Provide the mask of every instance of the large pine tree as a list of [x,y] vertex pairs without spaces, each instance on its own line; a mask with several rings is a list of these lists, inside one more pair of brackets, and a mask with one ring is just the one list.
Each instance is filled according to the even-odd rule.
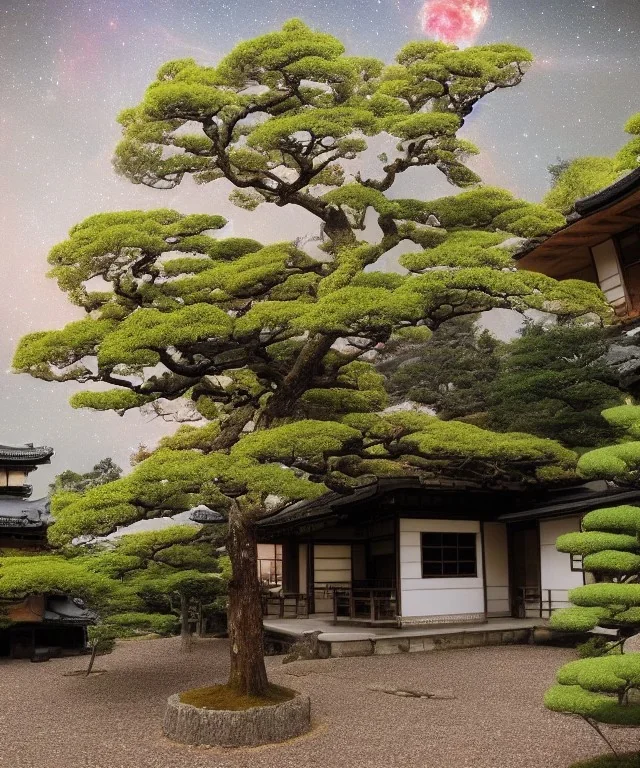
[[[463,161],[477,149],[456,135],[477,102],[498,89],[518,86],[532,55],[508,43],[460,50],[437,42],[407,44],[389,67],[373,58],[346,56],[341,41],[291,20],[281,30],[241,43],[215,67],[199,67],[191,58],[164,64],[140,104],[120,115],[125,135],[116,152],[116,169],[134,182],[168,189],[190,175],[203,184],[223,179],[234,185],[233,201],[249,209],[262,202],[302,208],[318,218],[323,253],[313,256],[290,243],[264,245],[252,239],[214,237],[226,221],[219,215],[182,215],[170,210],[100,214],[80,223],[49,255],[53,275],[72,301],[86,310],[86,318],[57,331],[30,334],[21,341],[14,360],[15,369],[49,381],[99,382],[110,386],[73,395],[73,406],[120,412],[146,404],[187,397],[209,423],[202,428],[183,427],[127,477],[77,496],[58,497],[50,540],[60,545],[83,533],[105,534],[118,525],[206,504],[228,517],[227,547],[232,563],[229,617],[232,689],[260,695],[268,686],[262,651],[262,621],[256,563],[256,523],[297,500],[319,497],[329,489],[346,494],[382,475],[451,476],[497,485],[560,481],[572,476],[575,455],[552,442],[516,434],[497,435],[472,426],[411,413],[387,414],[383,380],[368,362],[374,351],[404,329],[421,325],[433,330],[450,318],[500,307],[521,310],[532,307],[571,317],[591,313],[608,318],[609,309],[596,286],[514,270],[508,249],[497,247],[511,237],[547,234],[562,223],[562,217],[541,206],[521,202],[502,190],[480,187],[438,200],[395,199],[389,194],[397,178],[408,169],[433,165],[453,184],[465,187],[480,182]],[[377,176],[350,175],[345,162],[359,158],[367,150],[367,135],[391,143]],[[407,276],[365,270],[402,241],[412,241],[422,249],[402,257]],[[374,244],[358,238],[369,212],[376,215],[381,234]],[[105,289],[94,292],[87,284],[102,277]]]

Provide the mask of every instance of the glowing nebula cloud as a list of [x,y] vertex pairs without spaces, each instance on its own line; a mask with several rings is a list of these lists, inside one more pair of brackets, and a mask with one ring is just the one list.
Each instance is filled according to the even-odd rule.
[[489,0],[426,0],[423,6],[421,17],[423,32],[428,36],[447,43],[470,42],[478,35],[485,25],[489,17]]

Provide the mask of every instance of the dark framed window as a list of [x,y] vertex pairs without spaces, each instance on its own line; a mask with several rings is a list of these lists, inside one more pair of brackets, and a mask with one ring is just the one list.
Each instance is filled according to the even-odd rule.
[[578,572],[584,572],[583,561],[583,556],[579,554],[570,554],[571,571]]
[[627,267],[631,266],[640,262],[640,227],[636,226],[622,233],[617,236],[619,258],[622,266]]
[[477,560],[476,541],[477,533],[438,533],[422,532],[421,537],[422,578],[477,577]]

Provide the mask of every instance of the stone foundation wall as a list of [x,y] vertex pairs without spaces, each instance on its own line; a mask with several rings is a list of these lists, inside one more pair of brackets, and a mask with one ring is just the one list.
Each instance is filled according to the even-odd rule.
[[319,658],[358,656],[385,655],[400,653],[420,652],[471,647],[477,647],[508,644],[525,644],[532,641],[532,628],[523,628],[510,630],[494,630],[483,632],[460,632],[438,635],[377,637],[370,635],[351,635],[348,640],[342,635],[327,633],[318,637]]

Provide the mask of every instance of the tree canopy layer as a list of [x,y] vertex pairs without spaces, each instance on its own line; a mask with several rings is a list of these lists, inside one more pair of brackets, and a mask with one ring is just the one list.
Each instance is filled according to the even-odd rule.
[[131,590],[141,602],[146,612],[130,612],[109,618],[109,623],[125,630],[138,630],[150,627],[174,629],[178,619],[170,613],[179,613],[183,648],[187,650],[190,646],[191,634],[189,620],[194,601],[204,604],[211,603],[224,592],[228,578],[224,562],[228,558],[219,558],[213,549],[210,532],[200,526],[175,525],[161,530],[126,534],[107,546],[99,544],[94,552],[78,560],[91,572],[119,580],[124,588]]
[[617,385],[617,377],[604,360],[609,344],[607,330],[599,327],[555,326],[549,329],[536,324],[526,327],[521,338],[502,344],[485,331],[479,333],[474,327],[475,317],[468,316],[446,322],[432,334],[419,332],[427,329],[412,329],[386,345],[376,364],[377,369],[386,375],[386,386],[394,401],[411,400],[433,407],[439,417],[445,419],[459,419],[501,432],[516,431],[554,439],[570,447],[590,447],[604,445],[622,436],[625,429],[608,421],[600,414],[603,409],[619,405],[624,395]]
[[487,426],[499,430],[525,431],[543,437],[553,438],[572,448],[600,446],[621,437],[625,431],[601,415],[602,410],[620,405],[624,395],[617,386],[616,376],[603,360],[608,344],[606,333],[599,327],[555,327],[547,330],[539,326],[532,326],[519,338],[502,349],[500,372],[489,387]]
[[625,125],[624,130],[633,137],[614,157],[593,156],[579,158],[570,162],[558,164],[559,172],[554,175],[554,186],[544,199],[545,205],[566,215],[573,211],[575,202],[580,199],[589,196],[610,185],[624,174],[637,168],[640,163],[640,112],[629,119]]
[[[386,196],[397,177],[409,168],[433,165],[460,188],[480,181],[463,162],[476,149],[456,134],[475,104],[493,91],[519,84],[531,55],[513,45],[490,45],[465,49],[429,42],[405,45],[391,67],[369,58],[345,56],[343,44],[294,20],[278,31],[240,44],[215,67],[200,67],[191,58],[164,64],[139,105],[121,114],[124,136],[116,151],[115,168],[133,182],[163,188],[177,185],[189,174],[202,184],[224,178],[234,185],[233,201],[248,209],[260,202],[299,206],[317,217],[323,237],[320,255],[312,256],[293,243],[262,244],[254,239],[215,237],[226,221],[219,215],[182,215],[170,209],[100,214],[81,222],[50,254],[51,274],[86,317],[59,330],[30,334],[21,341],[14,357],[14,369],[48,381],[96,382],[109,387],[74,394],[71,405],[119,412],[152,403],[160,410],[168,399],[187,398],[208,425],[182,428],[126,477],[82,494],[58,494],[50,540],[59,545],[85,534],[105,534],[120,525],[205,504],[229,517],[227,546],[234,570],[230,585],[231,687],[245,693],[262,693],[268,685],[262,655],[262,622],[256,561],[256,522],[296,501],[318,498],[329,489],[345,494],[382,476],[452,477],[495,486],[567,480],[573,476],[575,455],[552,441],[519,434],[495,434],[469,424],[446,422],[422,414],[389,414],[383,380],[370,361],[378,348],[409,328],[437,329],[446,320],[494,308],[541,309],[569,319],[583,315],[606,320],[612,314],[597,286],[514,270],[505,241],[548,233],[564,223],[559,213],[518,200],[503,190],[483,186],[429,202]],[[382,155],[380,177],[349,176],[344,162],[362,156],[368,135],[394,142],[394,156]],[[401,258],[408,275],[364,271],[403,240],[422,248]],[[381,233],[376,243],[357,239],[369,211],[376,214]]]
[[53,483],[49,484],[49,495],[53,495],[58,492],[63,491],[70,491],[81,492],[95,486],[104,484],[117,479],[122,476],[122,469],[110,458],[108,457],[98,462],[89,472],[83,473],[78,473],[72,470],[66,470],[56,476]]
[[446,420],[478,415],[486,411],[488,394],[493,381],[498,374],[500,359],[497,353],[500,343],[486,331],[477,334],[475,327],[476,317],[471,315],[448,321],[431,334],[427,329],[409,329],[413,333],[400,334],[386,345],[376,362],[376,368],[386,376],[386,387],[393,401],[400,402],[408,400],[423,404],[433,408],[439,417]]

